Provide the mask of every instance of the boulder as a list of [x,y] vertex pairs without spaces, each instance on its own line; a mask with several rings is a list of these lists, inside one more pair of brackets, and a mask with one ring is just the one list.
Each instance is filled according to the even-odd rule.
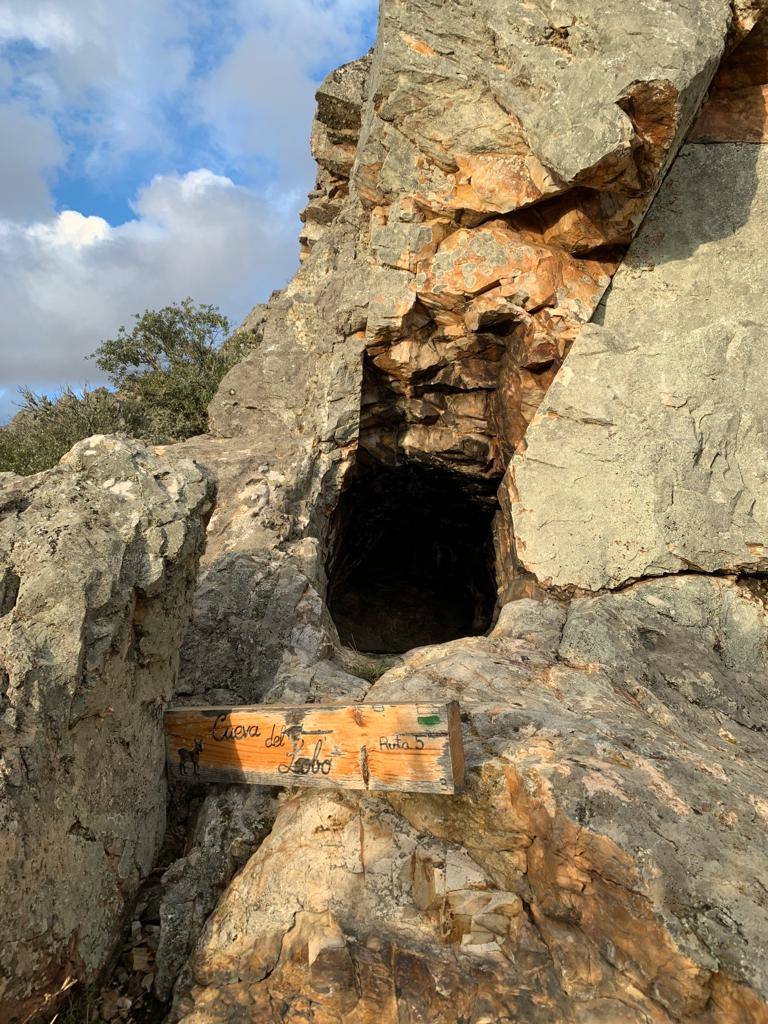
[[162,459],[137,442],[99,436],[80,442],[51,470],[33,477],[4,476],[0,484],[0,902],[4,910],[0,942],[0,1020],[24,1021],[45,1007],[52,1013],[58,993],[77,981],[92,982],[110,958],[140,882],[151,869],[165,829],[164,739],[161,714],[173,691],[183,629],[189,614],[198,561],[214,493],[208,476],[191,461]]
[[431,0],[418,4],[383,3],[380,15],[379,38],[371,69],[374,121],[362,132],[355,181],[367,203],[388,205],[397,193],[407,192],[433,211],[466,211],[508,213],[578,186],[630,196],[647,192],[676,143],[682,138],[720,60],[733,12],[727,0],[708,0],[692,6],[682,1],[644,0],[630,9],[620,0],[599,3],[568,0],[510,5],[499,0],[478,0],[469,6],[459,0]]
[[545,586],[596,591],[643,577],[684,571],[762,573],[768,568],[768,505],[766,501],[768,426],[768,386],[760,372],[768,310],[761,272],[768,255],[768,151],[752,144],[690,145],[679,156],[595,319],[580,335],[527,433],[525,447],[513,460],[508,480],[519,563]]
[[208,923],[178,986],[170,1020],[198,1024],[249,1021],[393,1022],[405,1020],[595,1024],[747,1024],[767,1021],[768,973],[765,828],[768,817],[766,646],[765,588],[694,576],[638,583],[620,593],[578,598],[569,603],[524,600],[507,604],[492,635],[414,651],[370,688],[367,701],[459,699],[463,708],[468,787],[462,797],[309,793],[286,794],[272,832],[232,884]]

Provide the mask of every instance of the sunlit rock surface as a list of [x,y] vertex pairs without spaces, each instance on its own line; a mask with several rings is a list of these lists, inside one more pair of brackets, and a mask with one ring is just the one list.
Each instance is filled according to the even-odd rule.
[[468,792],[460,798],[334,794],[287,795],[271,835],[237,878],[213,915],[179,984],[171,1020],[197,1024],[253,1020],[497,1022],[754,1022],[766,1020],[766,852],[761,839],[768,819],[765,725],[766,611],[762,592],[721,580],[681,576],[570,603],[519,601],[507,605],[492,636],[415,651],[368,690],[368,701],[459,699],[466,710],[464,730],[469,772]]
[[760,371],[768,314],[763,272],[768,256],[768,153],[763,147],[746,144],[690,145],[679,156],[614,282],[595,323],[582,332],[527,433],[525,450],[514,458],[509,481],[518,558],[544,585],[598,590],[643,577],[693,569],[705,572],[764,572],[768,567],[768,463],[768,384]]

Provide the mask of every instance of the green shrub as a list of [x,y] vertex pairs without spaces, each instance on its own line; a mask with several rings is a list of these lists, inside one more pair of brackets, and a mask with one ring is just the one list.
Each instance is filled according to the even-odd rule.
[[225,372],[242,358],[247,343],[238,331],[229,337],[229,321],[215,306],[196,305],[188,298],[182,302],[165,307],[158,311],[149,310],[138,316],[131,331],[121,327],[116,338],[103,341],[92,357],[124,401],[128,418],[141,426],[141,437],[156,443],[162,443],[203,433],[207,430],[207,408]]
[[92,357],[110,381],[111,388],[86,389],[80,397],[69,388],[53,398],[22,388],[22,411],[4,428],[0,428],[0,470],[28,475],[53,466],[77,441],[97,433],[126,433],[156,445],[186,438],[207,431],[207,407],[225,373],[244,357],[252,341],[248,332],[229,333],[229,320],[213,305],[196,305],[188,298],[181,302],[137,315],[132,329],[120,328],[116,338],[104,340]]
[[119,398],[104,388],[85,390],[80,397],[68,388],[55,398],[36,394],[29,389],[22,389],[23,406],[20,413],[4,428],[0,430],[0,470],[25,475],[38,472],[54,465],[77,441],[94,434],[128,432]]

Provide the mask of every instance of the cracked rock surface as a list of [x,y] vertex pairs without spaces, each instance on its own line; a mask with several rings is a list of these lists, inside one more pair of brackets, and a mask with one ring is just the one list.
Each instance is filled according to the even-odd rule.
[[[169,1021],[202,1024],[248,1021],[402,1024],[764,1024],[768,1021],[766,708],[765,389],[760,372],[765,305],[760,274],[765,254],[764,152],[717,135],[737,101],[743,142],[761,115],[747,114],[763,80],[758,3],[514,4],[383,0],[375,51],[332,74],[321,87],[312,144],[320,170],[305,218],[302,270],[284,292],[255,315],[260,343],[225,379],[211,409],[214,435],[179,446],[215,469],[221,489],[180,681],[182,699],[378,701],[460,700],[468,768],[467,793],[454,798],[286,792],[270,834],[229,884],[178,976]],[[340,528],[333,511],[359,464],[446,472],[471,494],[502,482],[495,534],[500,613],[492,633],[410,651],[379,679],[350,662],[327,611],[324,569]],[[710,142],[678,150],[726,50],[720,77],[696,131]],[[729,77],[742,54],[750,81]],[[623,256],[670,166],[641,231]],[[739,99],[717,100],[735,80]]]
[[231,886],[211,919],[177,988],[171,1020],[197,1024],[240,1020],[356,1022],[383,1020],[573,1022],[754,1022],[766,1020],[766,853],[762,839],[768,819],[765,674],[767,617],[763,593],[725,580],[683,577],[639,583],[622,593],[573,600],[509,603],[492,635],[415,651],[368,690],[367,701],[459,699],[467,712],[464,729],[470,782],[460,798],[326,794],[286,795],[272,833]]
[[76,445],[57,467],[32,477],[5,475],[0,483],[0,894],[3,909],[0,936],[0,1021],[25,1020],[48,1003],[52,1015],[56,993],[69,983],[95,980],[120,938],[123,915],[129,911],[140,882],[152,868],[165,828],[164,745],[161,714],[172,693],[182,632],[189,613],[198,560],[214,496],[210,478],[190,460],[163,460],[137,442],[96,436]]
[[[372,53],[331,73],[320,88],[312,141],[319,177],[305,214],[302,268],[288,286],[246,322],[258,340],[251,354],[228,373],[210,407],[211,435],[175,447],[204,463],[218,480],[220,494],[182,665],[180,695],[252,700],[355,690],[347,673],[327,669],[336,639],[323,602],[329,525],[350,473],[363,456],[387,467],[409,463],[460,476],[464,485],[491,495],[579,330],[590,319],[710,83],[735,25],[728,1],[643,0],[633,7],[576,0],[517,4],[382,0],[378,38]],[[508,517],[499,521],[500,543],[512,548]],[[516,574],[506,558],[499,570],[504,583]]]
[[[211,433],[150,454],[119,441],[76,448],[63,467],[31,483],[2,478],[2,487],[51,497],[48,516],[80,508],[91,532],[71,551],[73,596],[58,652],[35,609],[60,615],[48,585],[31,594],[25,568],[0,555],[0,666],[9,629],[25,631],[52,683],[22,691],[40,776],[59,798],[53,842],[75,853],[107,910],[70,945],[72,904],[34,924],[67,952],[43,983],[59,983],[72,963],[97,964],[113,921],[151,858],[163,814],[157,717],[180,661],[174,700],[190,704],[460,701],[468,787],[459,797],[285,791],[278,799],[228,786],[189,800],[199,813],[162,881],[154,993],[170,1002],[168,1024],[426,1024],[768,1024],[768,811],[766,386],[764,382],[766,171],[765,118],[764,0],[513,0],[382,0],[376,47],[322,82],[311,142],[319,173],[303,219],[301,269],[285,289],[248,317],[251,353],[225,376],[210,408]],[[410,641],[362,653],[343,647],[328,607],[338,593],[354,643],[356,604],[379,591],[391,631],[405,618],[446,618],[451,606],[417,607],[421,591],[392,588],[388,573],[407,559],[417,535],[427,572],[461,546],[495,576],[499,595],[491,632],[407,651]],[[92,708],[121,707],[133,764],[116,804],[111,771],[87,780],[109,804],[106,820],[82,811],[79,735],[98,745],[115,722],[95,724]],[[216,479],[217,493],[189,623],[180,642],[208,487],[199,464]],[[25,867],[58,899],[52,855],[42,839]],[[389,517],[401,532],[379,560],[367,559]],[[339,592],[338,565],[381,575]],[[125,540],[118,509],[137,507],[141,526]],[[155,558],[165,533],[190,556]],[[159,506],[125,489],[135,473]],[[48,526],[29,549],[45,563]],[[139,841],[133,796],[145,801]],[[55,702],[69,685],[75,713]]]
[[597,590],[646,576],[693,569],[705,572],[764,572],[768,567],[768,465],[768,385],[760,370],[768,311],[762,273],[768,253],[768,153],[761,145],[690,145],[680,154],[595,320],[579,337],[527,433],[525,448],[513,460],[509,480],[517,553],[522,565],[546,586]]

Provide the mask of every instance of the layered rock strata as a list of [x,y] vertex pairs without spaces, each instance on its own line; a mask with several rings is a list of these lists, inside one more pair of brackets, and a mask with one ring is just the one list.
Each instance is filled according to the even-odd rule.
[[97,436],[75,446],[58,467],[28,479],[5,474],[0,482],[0,887],[3,925],[0,935],[0,1021],[25,1021],[44,1009],[53,1017],[57,995],[78,981],[93,982],[111,955],[141,879],[151,870],[165,827],[164,743],[160,718],[173,690],[182,632],[188,619],[199,556],[214,492],[208,475],[190,461],[165,461],[135,442]]

